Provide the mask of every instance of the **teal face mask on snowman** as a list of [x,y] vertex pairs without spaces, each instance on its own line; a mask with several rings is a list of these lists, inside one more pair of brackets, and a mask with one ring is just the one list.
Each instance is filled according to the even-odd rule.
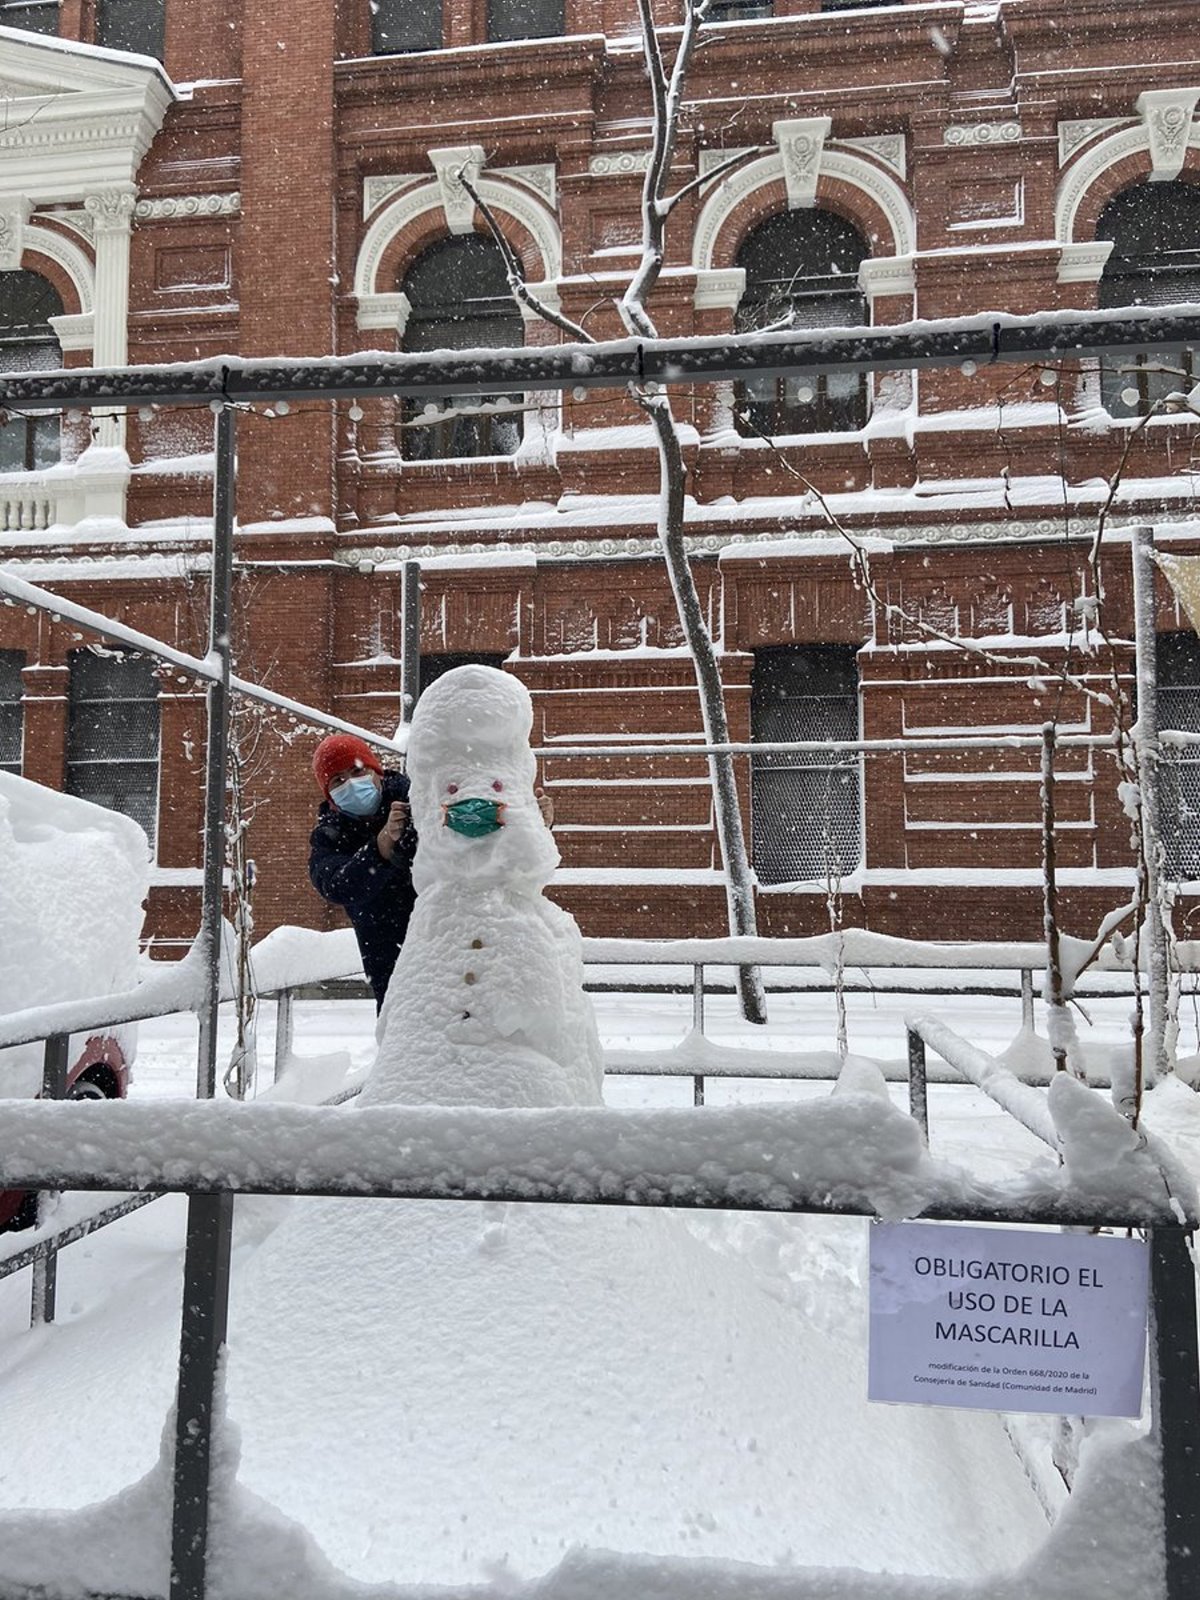
[[503,827],[502,813],[505,808],[503,803],[484,799],[472,798],[442,807],[445,825],[464,836],[470,838],[482,837]]

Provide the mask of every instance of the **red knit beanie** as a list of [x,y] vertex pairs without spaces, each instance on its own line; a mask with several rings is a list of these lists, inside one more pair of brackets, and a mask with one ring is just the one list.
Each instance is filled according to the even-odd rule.
[[313,771],[317,783],[328,800],[330,782],[338,773],[361,767],[382,774],[382,765],[366,741],[352,734],[336,733],[325,738],[316,748],[313,758]]

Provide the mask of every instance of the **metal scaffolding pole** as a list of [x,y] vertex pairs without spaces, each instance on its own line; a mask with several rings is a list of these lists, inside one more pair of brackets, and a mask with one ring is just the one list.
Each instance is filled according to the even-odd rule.
[[1160,1079],[1174,1068],[1168,1044],[1170,1028],[1170,959],[1169,936],[1162,896],[1160,798],[1161,746],[1158,727],[1154,529],[1146,524],[1133,528],[1132,547],[1137,699],[1136,738],[1140,795],[1140,825],[1147,884],[1146,914],[1149,984],[1149,1029],[1150,1061],[1155,1079]]

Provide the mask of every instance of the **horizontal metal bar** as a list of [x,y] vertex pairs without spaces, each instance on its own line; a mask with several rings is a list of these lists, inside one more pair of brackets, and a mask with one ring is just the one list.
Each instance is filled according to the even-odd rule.
[[160,1193],[135,1193],[119,1204],[107,1207],[91,1216],[57,1229],[7,1256],[0,1258],[0,1280],[33,1264],[37,1258],[51,1248],[61,1249],[115,1222],[161,1197]]
[[411,355],[383,353],[273,361],[224,356],[197,363],[4,375],[0,406],[18,411],[54,410],[66,406],[179,405],[314,398],[350,398],[375,393],[430,397],[535,390],[689,384],[797,371],[918,369],[962,364],[1041,363],[1200,344],[1200,308],[1192,305],[1175,308],[1127,308],[1105,313],[1053,313],[1024,318],[997,313],[876,328],[822,328],[707,338],[646,341],[629,339],[605,343]]
[[[914,736],[895,739],[865,740],[766,742],[717,744],[651,742],[640,739],[602,745],[557,744],[535,747],[532,752],[538,759],[672,757],[699,759],[716,754],[752,757],[782,754],[916,754],[986,750],[1042,750],[1044,734],[1024,734]],[[1116,738],[1111,734],[1062,734],[1057,735],[1056,744],[1060,748],[1116,749]]]

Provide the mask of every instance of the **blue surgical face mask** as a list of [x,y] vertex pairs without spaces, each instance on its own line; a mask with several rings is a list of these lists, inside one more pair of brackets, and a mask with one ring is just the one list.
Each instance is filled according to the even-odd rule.
[[329,791],[329,798],[337,809],[349,815],[360,817],[370,816],[379,808],[381,793],[373,777],[362,775],[347,780]]

